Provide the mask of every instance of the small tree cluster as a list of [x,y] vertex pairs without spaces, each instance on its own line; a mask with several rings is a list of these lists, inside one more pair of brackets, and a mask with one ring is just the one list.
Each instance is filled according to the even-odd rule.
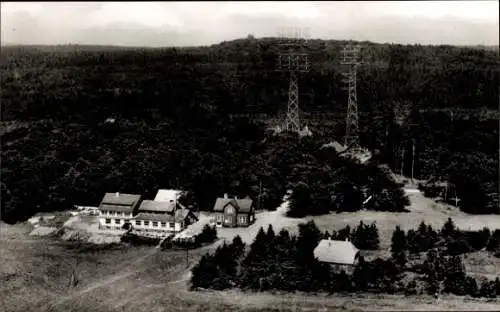
[[213,243],[217,238],[217,231],[215,226],[209,226],[207,223],[202,230],[202,232],[196,235],[191,239],[186,239],[176,240],[166,246],[174,245],[178,247],[185,248],[198,248],[205,244]]
[[215,227],[213,226],[209,226],[207,223],[203,228],[201,234],[200,232],[197,236],[198,241],[202,244],[206,243],[210,243],[214,242],[217,238],[217,231]]
[[494,231],[491,236],[486,247],[487,250],[493,252],[499,251],[500,247],[500,229],[499,231],[498,229]]
[[315,259],[313,252],[322,236],[313,221],[299,225],[299,237],[291,237],[286,230],[281,230],[276,236],[271,225],[266,232],[261,227],[249,251],[242,263],[240,278],[240,286],[244,288],[264,290],[276,289],[283,290],[299,290],[308,291],[322,289],[326,289],[331,281],[329,268]]
[[409,230],[407,234],[408,249],[412,253],[418,253],[426,251],[434,247],[438,240],[438,235],[436,231],[434,231],[431,225],[427,225],[422,221],[419,226],[417,230]]
[[490,230],[486,227],[479,231],[471,231],[464,233],[467,239],[468,243],[469,246],[475,250],[480,250],[486,247],[491,236]]
[[402,272],[392,260],[385,260],[378,258],[371,262],[368,262],[361,256],[357,265],[353,273],[352,280],[357,291],[369,291],[389,293],[394,293],[395,291],[393,284],[397,281],[398,274]]
[[422,221],[416,230],[410,230],[406,233],[398,226],[393,233],[391,251],[395,260],[398,256],[402,262],[403,259],[402,250],[408,250],[412,253],[417,253],[424,252],[437,247],[446,249],[448,255],[460,255],[471,251],[485,249],[494,252],[499,250],[500,244],[500,230],[496,230],[492,233],[486,227],[479,231],[470,231],[464,232],[457,228],[451,218],[448,218],[439,232],[436,232],[431,225],[427,225]]
[[357,248],[365,250],[378,250],[380,242],[378,230],[375,223],[369,225],[365,224],[361,221],[357,228],[353,231],[352,235],[352,239],[353,243]]
[[228,245],[225,243],[217,249],[213,255],[208,253],[202,256],[199,263],[192,269],[192,279],[191,277],[192,288],[199,288],[226,289],[237,285],[237,274],[238,260],[241,256],[244,250],[244,244],[239,236],[236,236],[231,244]]
[[378,229],[375,223],[368,225],[363,223],[363,221],[360,221],[359,225],[355,228],[351,230],[350,226],[347,225],[346,227],[338,231],[339,232],[334,231],[330,234],[325,233],[324,237],[328,237],[334,240],[343,240],[350,239],[355,246],[360,249],[365,250],[376,250],[379,248],[380,240],[379,236]]

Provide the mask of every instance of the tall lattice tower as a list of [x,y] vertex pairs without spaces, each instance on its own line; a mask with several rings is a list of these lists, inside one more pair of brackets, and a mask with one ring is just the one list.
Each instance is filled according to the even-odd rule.
[[348,104],[346,120],[345,146],[350,147],[359,148],[358,121],[357,95],[356,90],[356,78],[357,68],[360,64],[358,57],[361,47],[358,45],[352,45],[348,44],[342,51],[342,57],[341,64],[346,67],[346,71],[342,73],[344,77],[344,81],[347,85],[348,97]]
[[301,133],[301,129],[299,101],[298,72],[309,72],[309,62],[308,55],[304,51],[307,41],[303,36],[303,32],[295,28],[292,32],[284,32],[280,34],[279,53],[276,71],[287,71],[290,75],[288,97],[288,104],[286,113],[282,121],[281,119],[279,129],[299,133]]

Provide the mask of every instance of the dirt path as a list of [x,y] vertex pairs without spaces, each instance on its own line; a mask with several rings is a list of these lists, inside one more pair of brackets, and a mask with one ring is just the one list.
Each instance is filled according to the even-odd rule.
[[129,269],[140,262],[151,256],[159,250],[153,248],[151,251],[144,255],[138,258],[133,261],[127,266],[129,270],[110,276],[103,280],[98,281],[87,286],[83,289],[73,292],[68,295],[61,298],[54,303],[48,305],[43,311],[51,311],[55,307],[64,303],[75,299],[101,287],[108,286],[122,279],[130,276],[140,271],[140,269]]

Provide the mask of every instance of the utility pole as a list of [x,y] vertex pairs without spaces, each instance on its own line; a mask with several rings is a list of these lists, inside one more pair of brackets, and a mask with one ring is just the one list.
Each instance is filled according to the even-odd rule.
[[404,161],[404,157],[405,149],[403,144],[401,155],[401,176],[403,176]]
[[259,196],[258,194],[259,202],[259,209],[262,209],[262,200],[261,202],[262,194],[262,182],[263,181],[259,180]]
[[412,162],[411,177],[413,183],[414,180],[414,166],[415,150],[415,140],[412,140]]
[[357,103],[356,80],[357,68],[360,64],[358,57],[361,47],[358,45],[354,46],[349,44],[342,51],[343,57],[341,63],[347,67],[346,72],[341,73],[345,77],[343,81],[347,84],[348,98],[348,103],[346,119],[346,123],[345,146],[350,147],[359,148],[358,108]]
[[280,34],[281,40],[279,44],[281,50],[278,58],[278,62],[276,70],[282,72],[287,71],[290,76],[289,82],[288,101],[287,111],[284,120],[280,120],[280,130],[284,130],[288,132],[293,132],[300,133],[301,130],[299,106],[299,98],[298,73],[309,72],[309,62],[307,53],[303,52],[305,46],[306,40],[301,39],[301,33],[297,28],[291,33],[286,31]]

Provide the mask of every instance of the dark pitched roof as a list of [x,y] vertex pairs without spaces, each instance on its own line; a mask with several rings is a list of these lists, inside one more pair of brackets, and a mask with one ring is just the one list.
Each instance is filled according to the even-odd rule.
[[153,221],[164,222],[171,222],[184,220],[190,213],[190,209],[179,209],[175,211],[175,220],[174,218],[174,214],[172,213],[153,213],[141,212],[136,215],[134,219],[143,220]]
[[251,210],[253,201],[249,198],[240,199],[228,198],[217,198],[215,205],[213,210],[216,211],[222,212],[227,204],[231,203],[238,211],[239,212],[250,212]]
[[136,208],[139,203],[141,199],[141,195],[130,194],[114,193],[106,193],[99,207],[100,210],[114,211],[131,212]]
[[171,212],[174,210],[175,206],[175,201],[171,201],[173,202],[165,201],[143,200],[138,210],[140,212],[154,211],[155,212]]

